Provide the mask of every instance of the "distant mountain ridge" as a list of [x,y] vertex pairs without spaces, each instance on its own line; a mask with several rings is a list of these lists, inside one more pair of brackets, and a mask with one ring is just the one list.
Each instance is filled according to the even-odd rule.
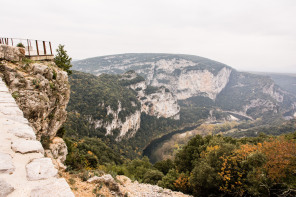
[[137,73],[145,78],[147,85],[159,86],[163,86],[169,89],[178,99],[184,105],[199,105],[206,100],[212,107],[217,108],[223,111],[228,111],[254,118],[260,117],[264,114],[292,116],[295,111],[296,102],[295,95],[285,91],[270,79],[272,78],[249,73],[239,72],[224,64],[202,57],[190,55],[166,54],[147,54],[122,54],[90,58],[83,60],[73,62],[73,69],[79,71],[91,73],[95,75],[99,75],[103,73],[114,74],[121,74],[129,70],[133,70]]

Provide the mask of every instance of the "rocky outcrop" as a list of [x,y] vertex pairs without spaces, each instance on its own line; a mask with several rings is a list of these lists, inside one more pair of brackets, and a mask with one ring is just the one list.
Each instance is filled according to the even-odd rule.
[[64,164],[65,160],[68,153],[67,147],[63,139],[59,137],[54,137],[51,141],[51,142],[49,146],[49,150],[46,150],[45,153],[46,156],[52,159],[55,165],[56,166],[57,166],[61,169],[66,169],[66,167]]
[[136,181],[132,182],[128,177],[122,175],[118,176],[116,176],[116,180],[109,174],[107,174],[100,177],[95,176],[87,180],[88,183],[97,184],[104,184],[110,191],[112,195],[112,196],[116,196],[143,197],[167,197],[171,196],[178,197],[188,197],[191,195],[186,195],[180,192],[175,192],[171,190],[162,188],[156,185],[154,185],[139,183]]
[[118,136],[117,136],[116,140],[119,141],[124,137],[128,138],[133,136],[137,131],[140,127],[141,119],[141,111],[137,110],[132,114],[128,116],[123,119],[120,118],[119,115],[122,110],[121,104],[119,101],[118,105],[118,109],[116,111],[112,110],[110,106],[106,106],[107,114],[107,115],[111,115],[113,118],[111,121],[107,122],[103,122],[102,120],[98,120],[94,121],[95,123],[95,128],[102,128],[102,127],[106,129],[106,135],[113,135],[112,131],[116,130],[117,129],[120,131]]
[[140,76],[133,71],[129,71],[120,76],[123,81],[128,84],[128,87],[136,91],[138,100],[141,102],[141,111],[149,115],[159,117],[179,119],[180,106],[178,105],[176,96],[173,95],[168,88],[163,87],[165,86],[158,87],[158,88],[146,85],[145,79]]
[[283,93],[282,91],[279,91],[279,89],[276,89],[274,83],[272,83],[268,85],[264,87],[263,88],[263,93],[267,94],[273,98],[278,102],[283,102],[284,98]]
[[173,95],[168,89],[164,87],[161,87],[154,93],[144,95],[144,97],[140,97],[140,99],[142,106],[142,111],[152,116],[168,118],[180,119],[180,107],[178,104],[176,96]]
[[30,124],[16,103],[8,89],[0,77],[0,147],[0,196],[4,196],[17,197],[21,196],[25,197],[34,196],[65,196],[74,197],[74,196],[65,180],[58,178],[57,170],[53,164],[51,158],[45,158],[43,154],[43,149],[40,143],[37,139],[32,128],[28,125]]
[[11,61],[21,61],[25,56],[25,49],[20,47],[14,47],[2,44],[0,44],[0,59],[3,59]]
[[67,73],[58,68],[53,62],[31,63],[32,64],[19,62],[14,64],[3,60],[0,64],[0,72],[4,79],[17,103],[23,112],[25,117],[27,118],[34,129],[38,139],[40,139],[42,135],[49,136],[51,139],[56,136],[58,130],[66,119],[66,108],[70,94],[70,89],[69,87]]
[[139,183],[136,181],[132,182],[128,177],[120,175],[122,176],[116,176],[117,180],[122,184],[119,184],[119,186],[121,193],[127,194],[130,197],[140,197],[138,196],[145,197],[152,197],[150,196],[157,197],[168,197],[172,196],[177,197],[188,197],[191,195],[187,195],[180,192],[175,192],[169,189],[167,189],[154,185]]
[[156,86],[165,86],[173,92],[177,96],[178,100],[183,100],[195,96],[199,95],[206,96],[214,100],[219,93],[223,90],[229,81],[229,77],[231,73],[231,69],[224,67],[219,71],[216,75],[208,70],[192,70],[186,69],[180,70],[178,75],[172,74],[177,70],[172,70],[171,73],[156,73],[152,81],[151,85]]
[[[33,128],[38,140],[39,140],[43,137],[53,140],[56,135],[58,130],[65,121],[67,113],[66,108],[70,95],[70,90],[67,73],[59,68],[52,62],[19,62],[13,63],[4,60],[0,62],[0,75],[4,80],[17,103],[24,115],[28,120],[30,124]],[[63,163],[67,153],[68,152],[63,150],[58,152],[65,154],[61,157],[57,156],[58,161],[55,163]],[[22,130],[21,134],[26,136],[28,139],[32,138],[32,133],[27,133]],[[66,147],[65,143],[62,141],[58,147]],[[21,130],[17,129],[10,131],[15,133]],[[57,152],[54,147],[51,152]],[[56,156],[52,157],[56,159]]]
[[107,174],[100,177],[96,176],[95,176],[87,180],[88,183],[93,183],[102,184],[106,185],[111,192],[115,194],[115,196],[121,196],[123,197],[124,195],[120,190],[119,185],[110,174]]

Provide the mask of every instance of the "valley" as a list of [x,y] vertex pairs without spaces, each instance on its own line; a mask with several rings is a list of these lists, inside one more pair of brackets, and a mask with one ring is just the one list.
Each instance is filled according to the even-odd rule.
[[[159,160],[152,157],[152,153],[176,134],[185,132],[189,128],[196,126],[203,122],[251,121],[256,122],[256,120],[264,117],[262,121],[257,121],[254,127],[263,126],[281,118],[291,119],[295,113],[296,99],[294,93],[286,91],[287,81],[279,80],[275,83],[270,76],[239,72],[224,64],[202,57],[188,55],[168,54],[120,54],[86,59],[73,62],[74,73],[70,78],[72,92],[68,110],[70,117],[66,124],[68,135],[73,137],[77,136],[98,137],[114,148],[114,143],[121,147],[123,153],[130,152],[123,155],[133,158],[143,155],[147,155],[153,163]],[[290,78],[287,83],[294,82]],[[93,101],[87,101],[82,98]]]

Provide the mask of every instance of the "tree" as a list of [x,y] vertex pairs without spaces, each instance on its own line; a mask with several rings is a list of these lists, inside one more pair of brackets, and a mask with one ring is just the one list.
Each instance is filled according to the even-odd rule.
[[144,173],[143,181],[144,183],[155,184],[153,185],[157,184],[158,181],[162,180],[162,179],[164,175],[163,173],[158,170],[150,169],[149,168],[145,174]]
[[62,45],[59,45],[57,50],[56,51],[57,53],[54,59],[54,61],[57,66],[61,68],[68,73],[68,75],[72,74],[72,71],[69,69],[73,66],[71,64],[72,58],[69,57],[66,50],[63,48],[66,46]]

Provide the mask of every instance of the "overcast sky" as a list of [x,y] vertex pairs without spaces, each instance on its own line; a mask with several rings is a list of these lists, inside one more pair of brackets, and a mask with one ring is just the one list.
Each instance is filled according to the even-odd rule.
[[167,0],[17,0],[1,0],[0,22],[1,26],[0,37],[13,37],[28,38],[52,41],[55,45],[64,44],[70,56],[76,59],[82,59],[90,57],[123,53],[176,53],[198,55],[221,62],[240,70],[296,73],[296,0]]

